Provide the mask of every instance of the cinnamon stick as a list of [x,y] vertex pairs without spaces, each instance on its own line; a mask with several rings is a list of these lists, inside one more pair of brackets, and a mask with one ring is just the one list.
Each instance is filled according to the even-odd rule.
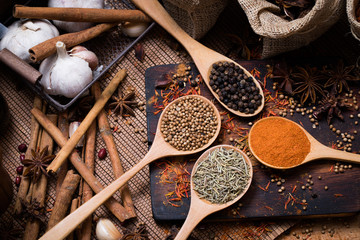
[[68,49],[69,48],[87,41],[94,38],[98,36],[102,33],[107,31],[113,27],[117,25],[117,23],[105,23],[103,24],[99,24],[93,27],[84,30],[79,32],[71,33],[64,34],[50,39],[39,44],[29,49],[30,57],[31,61],[35,63],[39,62],[55,53],[56,51],[56,42],[60,41],[64,43]]
[[49,230],[59,222],[65,217],[71,203],[72,197],[78,185],[81,177],[72,170],[69,170],[67,173],[63,183],[62,184],[59,192],[56,198],[54,206],[52,210],[51,215],[48,222],[47,231]]
[[56,172],[58,169],[70,154],[86,131],[97,116],[104,107],[109,98],[110,98],[117,88],[120,82],[125,78],[126,74],[126,70],[124,69],[118,72],[114,77],[109,84],[102,93],[94,105],[75,132],[58,153],[57,155],[50,165],[48,166],[47,171],[51,171]]
[[[67,139],[69,136],[69,123],[67,119],[67,112],[64,112],[59,114],[58,123],[58,127],[62,133],[63,136]],[[68,160],[66,160],[61,166],[57,174],[56,191],[56,198],[60,190],[62,184],[68,171]]]
[[[93,121],[93,122],[88,130],[86,134],[85,145],[85,164],[91,173],[93,174],[95,169],[95,156],[96,134],[96,121]],[[92,222],[92,215],[91,215],[83,222],[82,226],[81,235],[79,240],[90,240],[91,238]],[[90,186],[89,186],[85,181],[83,185],[82,204],[91,199],[93,195],[93,193]]]
[[[43,173],[38,181],[39,182],[34,183],[33,186],[31,205],[34,206],[42,211],[45,206],[45,199],[47,183],[47,177]],[[40,230],[41,221],[36,218],[35,219],[31,219],[27,222],[24,234],[24,240],[33,240],[37,239],[39,234]],[[40,145],[40,149],[42,149],[46,146],[48,146],[48,154],[52,154],[53,145],[53,141],[50,135],[43,131],[41,138]],[[47,116],[49,120],[52,124],[56,124],[57,119],[57,115],[52,114]]]
[[[104,188],[81,160],[81,158],[76,151],[72,151],[71,155],[69,156],[69,160],[78,172],[84,179],[89,185],[95,193],[97,193],[104,189]],[[62,135],[60,130],[53,124],[49,120],[42,112],[35,108],[30,111],[35,117],[36,119],[47,132],[50,133],[56,143],[60,146],[64,146],[67,141]],[[105,201],[105,206],[122,222],[130,217],[129,215],[124,207],[113,198],[110,198],[106,203]]]
[[[74,198],[71,202],[71,204],[70,213],[74,212],[78,207],[79,203],[79,199],[78,198]],[[74,231],[70,233],[66,239],[68,240],[72,240],[74,239],[74,235],[75,229]]]
[[[25,201],[26,196],[28,192],[30,185],[30,178],[28,177],[22,177],[22,180],[20,184],[15,202],[14,209],[14,213],[17,215],[22,213],[22,205]],[[28,148],[25,154],[25,159],[30,159],[31,157],[31,149],[36,149],[36,146],[38,139],[40,127],[39,123],[36,120],[34,116],[32,116],[31,119],[31,130],[30,141],[28,145]],[[42,101],[40,97],[39,96],[35,96],[33,106],[34,108],[41,109],[42,107]],[[24,172],[26,169],[25,167]]]
[[41,78],[42,74],[32,66],[7,49],[5,48],[0,51],[0,62],[2,62],[15,72],[20,76],[28,81],[33,84],[34,84]]
[[[106,145],[112,165],[113,171],[116,179],[120,177],[120,176],[124,174],[124,170],[122,166],[118,151],[110,127],[105,110],[101,110],[97,118],[98,122],[98,127],[102,137]],[[134,206],[129,188],[126,183],[122,188],[119,189],[123,204],[131,216],[136,217],[135,209]],[[99,81],[93,84],[92,90],[93,94],[96,100],[100,98],[101,92]]]
[[139,10],[112,9],[105,9],[83,8],[62,8],[40,7],[29,7],[21,5],[15,5],[13,11],[13,17],[18,18],[40,19],[57,20],[75,22],[91,22],[98,23],[121,22],[125,21],[134,22],[150,22],[151,18]]

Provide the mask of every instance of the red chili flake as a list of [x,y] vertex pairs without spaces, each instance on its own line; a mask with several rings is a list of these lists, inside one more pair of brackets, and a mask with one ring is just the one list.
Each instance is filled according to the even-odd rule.
[[296,191],[297,185],[295,185],[292,190],[292,194],[293,193]]
[[115,132],[118,130],[118,126],[115,126],[114,130],[112,131]]
[[344,197],[344,195],[342,194],[334,194],[335,197]]
[[142,62],[145,56],[145,52],[142,44],[140,43],[138,43],[135,47],[135,56],[138,60]]
[[332,165],[329,170],[329,172],[333,172],[334,166],[335,165]]
[[271,211],[273,211],[273,208],[272,208],[268,206],[264,206],[265,208]]

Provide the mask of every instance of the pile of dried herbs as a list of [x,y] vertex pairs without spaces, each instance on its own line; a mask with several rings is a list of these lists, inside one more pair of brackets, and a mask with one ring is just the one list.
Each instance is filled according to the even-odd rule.
[[210,153],[209,156],[196,167],[195,172],[192,178],[194,189],[197,193],[199,197],[216,204],[221,204],[226,203],[234,199],[242,193],[246,189],[249,184],[250,178],[250,169],[243,156],[238,152],[232,149],[218,148]]

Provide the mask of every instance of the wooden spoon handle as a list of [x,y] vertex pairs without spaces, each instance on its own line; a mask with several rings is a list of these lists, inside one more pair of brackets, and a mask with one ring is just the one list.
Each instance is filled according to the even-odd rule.
[[[200,207],[194,206],[196,207],[190,207],[190,209],[186,219],[183,225],[180,230],[176,236],[174,240],[186,240],[193,230],[202,219],[206,217],[209,213],[203,211],[204,209]],[[192,202],[191,205],[194,205]]]
[[69,215],[47,232],[39,239],[44,240],[63,239],[69,234],[83,221],[97,209],[101,205],[109,198],[121,187],[138,172],[144,167],[151,162],[158,158],[153,157],[152,151],[148,151],[150,152],[142,160],[105,188],[80,207],[75,211]]
[[207,72],[209,68],[214,62],[219,61],[226,60],[227,58],[213,50],[206,47],[200,43],[189,36],[174,20],[162,6],[157,0],[132,0],[133,3],[147,14],[155,21],[160,25],[175,38],[181,43],[191,56],[204,79],[206,78],[208,74]]
[[333,149],[329,147],[323,146],[321,148],[317,149],[308,155],[307,159],[311,160],[320,159],[329,159],[343,161],[354,163],[360,163],[360,155],[358,154],[351,153],[344,151]]

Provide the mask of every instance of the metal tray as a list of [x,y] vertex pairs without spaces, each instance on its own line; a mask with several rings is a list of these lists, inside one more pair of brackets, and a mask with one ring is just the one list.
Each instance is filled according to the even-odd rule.
[[[152,29],[155,24],[153,21],[149,26],[138,38],[131,38],[124,35],[121,30],[121,26],[116,27],[94,39],[82,44],[84,46],[95,53],[99,60],[99,66],[103,66],[102,70],[93,79],[78,95],[71,99],[60,96],[56,96],[50,95],[44,92],[40,84],[33,85],[29,81],[25,80],[26,85],[45,100],[52,106],[59,111],[63,111],[69,108],[73,104],[98,80],[118,61],[144,36]],[[105,0],[105,6],[108,7],[118,9],[135,9],[134,5],[128,1]],[[4,21],[4,25],[8,26],[17,19],[10,18]],[[25,5],[32,6],[40,6],[36,1],[28,1]],[[37,68],[39,66],[33,66]]]

